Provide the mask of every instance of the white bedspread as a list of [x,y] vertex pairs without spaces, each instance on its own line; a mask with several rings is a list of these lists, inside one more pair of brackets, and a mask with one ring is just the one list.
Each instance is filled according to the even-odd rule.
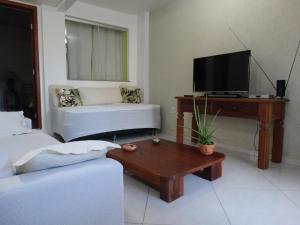
[[151,128],[155,128],[160,129],[160,106],[152,104],[131,104],[118,103],[114,104],[109,104],[90,106],[85,106],[61,108],[52,108],[52,130],[63,137],[65,141],[69,141],[73,139],[89,135],[113,131],[134,129]]
[[13,136],[0,137],[0,152],[6,154],[9,158],[10,160],[14,162],[20,158],[26,153],[29,151],[49,145],[59,144],[60,142],[55,139],[52,137],[43,133],[39,130],[33,130],[33,132],[32,133]]
[[121,148],[120,145],[109,142],[103,141],[79,141],[77,142],[63,143],[52,145],[47,146],[32,150],[27,153],[21,158],[16,162],[13,165],[16,169],[17,174],[26,173],[46,169],[74,164],[94,159],[98,159],[106,156],[107,151],[113,149],[117,148]]
[[103,152],[104,157],[108,150],[116,148],[121,148],[120,145],[109,142],[103,141],[76,141],[78,142],[63,143],[52,145],[48,145],[28,152],[21,158],[18,161],[14,163],[14,166],[20,166],[26,163],[35,157],[39,155],[44,153],[48,153],[58,155],[82,155],[90,153],[92,151],[99,151]]

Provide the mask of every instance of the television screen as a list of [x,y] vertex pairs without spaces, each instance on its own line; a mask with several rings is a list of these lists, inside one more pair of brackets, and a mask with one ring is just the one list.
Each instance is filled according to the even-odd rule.
[[251,54],[251,50],[245,51],[232,53],[200,58],[194,59],[194,67],[193,78],[195,89],[195,91],[200,92],[249,92],[249,58]]

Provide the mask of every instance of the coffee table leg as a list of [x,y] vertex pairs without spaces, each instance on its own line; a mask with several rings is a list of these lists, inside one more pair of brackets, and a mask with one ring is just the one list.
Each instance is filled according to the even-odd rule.
[[165,201],[167,202],[171,202],[178,198],[182,196],[184,192],[184,177],[182,176],[178,177],[164,178],[160,178],[160,198]]
[[222,176],[222,162],[220,162],[210,167],[206,168],[202,171],[195,172],[194,174],[200,177],[210,181],[216,180],[218,178]]

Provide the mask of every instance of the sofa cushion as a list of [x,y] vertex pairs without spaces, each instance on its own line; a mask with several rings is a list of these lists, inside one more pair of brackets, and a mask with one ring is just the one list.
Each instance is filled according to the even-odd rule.
[[122,99],[122,103],[132,103],[137,104],[141,103],[141,92],[140,88],[128,86],[122,86],[120,87],[121,91]]
[[5,112],[1,111],[0,114],[0,136],[15,135],[23,134],[32,132],[32,130],[27,128],[26,125],[26,121],[22,111],[16,112]]
[[17,174],[31,172],[46,169],[63,166],[69,165],[81,162],[98,158],[105,157],[108,150],[121,147],[117,144],[103,141],[78,141],[76,142],[72,142],[48,146],[41,148],[33,150],[27,153],[20,159],[14,164]]
[[57,95],[57,89],[74,89],[74,87],[69,85],[51,85],[49,86],[49,90],[50,102],[52,107],[58,107],[59,103],[59,101]]
[[13,176],[15,173],[14,167],[13,167],[11,162],[7,156],[5,154],[1,153],[0,154],[0,178],[4,178],[6,177]]
[[82,105],[81,98],[78,89],[70,89],[62,88],[56,90],[58,99],[58,106],[61,107],[65,107],[80,106]]
[[79,90],[83,105],[93,105],[104,104],[117,103],[121,103],[122,101],[120,90],[118,87],[99,88],[81,87]]

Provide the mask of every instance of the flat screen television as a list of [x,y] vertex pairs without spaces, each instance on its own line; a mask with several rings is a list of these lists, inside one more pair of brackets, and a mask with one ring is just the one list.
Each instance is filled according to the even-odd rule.
[[244,51],[231,53],[194,59],[193,79],[195,91],[198,92],[206,92],[239,93],[245,93],[249,92],[249,59],[251,54],[251,50]]

